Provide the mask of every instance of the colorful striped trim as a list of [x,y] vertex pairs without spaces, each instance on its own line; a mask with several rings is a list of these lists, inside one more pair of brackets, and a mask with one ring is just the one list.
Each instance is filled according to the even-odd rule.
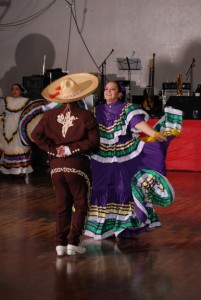
[[[126,134],[126,130],[128,125],[130,121],[135,115],[144,114],[145,116],[145,121],[149,120],[148,119],[148,115],[141,109],[135,107],[135,106],[131,104],[128,104],[124,107],[123,107],[122,111],[118,119],[114,121],[113,125],[108,127],[101,124],[99,124],[100,134],[100,139],[101,143],[109,144],[113,144],[119,141],[119,136],[124,135]],[[133,130],[133,135],[134,133],[136,137],[138,132],[138,130]]]
[[4,153],[4,157],[2,165],[5,169],[18,168],[23,167],[27,167],[31,165],[31,160],[30,162],[31,154],[31,150],[29,150],[25,153],[21,154],[8,154]]
[[20,138],[23,145],[26,146],[30,145],[32,141],[30,132],[33,130],[33,129],[38,123],[42,117],[44,112],[43,110],[43,106],[46,101],[44,100],[36,100],[32,102],[23,110],[23,111],[20,117],[19,125],[20,131]]

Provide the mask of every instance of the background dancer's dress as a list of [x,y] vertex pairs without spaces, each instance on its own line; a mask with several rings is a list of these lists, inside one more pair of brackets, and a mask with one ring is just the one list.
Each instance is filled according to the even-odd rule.
[[2,150],[3,154],[2,154],[0,171],[4,174],[11,175],[20,175],[24,179],[25,175],[33,171],[31,164],[31,145],[24,145],[21,140],[21,133],[19,129],[19,125],[20,117],[23,111],[31,100],[29,98],[23,97],[23,87],[18,84],[13,84],[11,88],[11,92],[12,96],[5,99],[5,115],[1,123],[0,138],[0,147]]

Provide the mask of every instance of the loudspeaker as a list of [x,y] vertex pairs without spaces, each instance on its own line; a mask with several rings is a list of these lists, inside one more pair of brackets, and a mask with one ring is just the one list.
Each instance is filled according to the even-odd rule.
[[29,77],[23,77],[22,84],[23,82],[23,86],[27,91],[27,95],[30,99],[34,100],[36,99],[40,99],[42,98],[41,93],[42,90],[50,83],[50,79],[48,77],[44,76],[33,76]]
[[179,109],[183,111],[183,118],[186,119],[201,119],[201,97],[187,96],[170,96],[165,106],[171,106],[174,108]]

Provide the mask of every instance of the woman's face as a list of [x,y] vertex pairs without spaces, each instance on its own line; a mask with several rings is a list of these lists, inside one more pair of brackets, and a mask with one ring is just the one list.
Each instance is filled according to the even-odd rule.
[[21,97],[22,92],[19,86],[17,85],[13,85],[11,88],[11,96],[15,98],[17,98]]
[[108,82],[105,87],[104,94],[104,98],[106,99],[106,103],[113,103],[117,101],[120,95],[119,89],[117,84],[114,82]]

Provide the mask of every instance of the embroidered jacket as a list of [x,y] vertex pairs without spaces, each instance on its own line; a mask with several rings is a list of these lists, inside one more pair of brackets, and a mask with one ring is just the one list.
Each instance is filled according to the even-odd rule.
[[31,136],[34,141],[38,146],[40,148],[45,151],[52,156],[56,156],[56,148],[62,145],[69,147],[72,156],[79,154],[89,154],[89,152],[96,149],[99,145],[100,140],[99,135],[99,130],[97,122],[92,112],[88,110],[79,107],[76,102],[68,104],[64,104],[60,107],[49,110],[45,112],[43,117],[38,124],[34,129]]

